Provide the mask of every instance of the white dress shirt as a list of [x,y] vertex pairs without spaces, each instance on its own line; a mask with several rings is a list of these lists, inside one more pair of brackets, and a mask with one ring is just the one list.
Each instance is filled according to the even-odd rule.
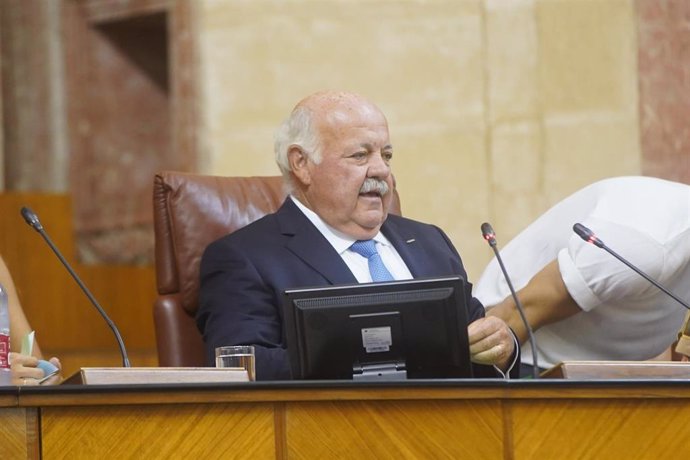
[[[305,206],[291,194],[291,199],[333,247],[347,265],[359,283],[372,282],[367,259],[349,248],[356,240],[334,229],[327,224],[314,212]],[[379,253],[384,264],[395,280],[404,280],[413,278],[407,266],[395,248],[382,233],[378,233],[373,239],[376,243],[376,248]]]

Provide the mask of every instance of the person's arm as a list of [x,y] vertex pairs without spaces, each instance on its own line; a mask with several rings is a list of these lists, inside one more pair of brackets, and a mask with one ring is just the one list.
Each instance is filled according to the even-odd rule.
[[204,338],[208,364],[213,365],[215,347],[230,345],[251,345],[255,346],[256,380],[278,380],[291,379],[291,375],[286,348],[282,336],[282,319],[280,313],[280,304],[270,286],[265,283],[253,264],[241,250],[223,239],[210,245],[205,251],[201,261],[200,274],[199,308],[196,318],[197,324]]
[[[534,331],[545,325],[556,322],[581,312],[582,310],[569,294],[561,277],[557,260],[553,260],[534,276],[526,286],[516,293],[522,304],[527,320]],[[503,319],[515,333],[520,343],[524,343],[528,338],[528,334],[512,296],[509,296],[500,303],[487,309],[487,316],[493,316]]]
[[[23,311],[20,304],[16,289],[8,269],[3,259],[0,256],[0,283],[8,295],[8,299],[10,323],[10,346],[12,351],[17,350],[22,338],[31,331],[29,324]],[[40,357],[40,351],[36,346],[34,355]]]
[[[42,354],[37,343],[34,344],[31,356],[20,354],[19,350],[21,346],[22,339],[32,330],[21,306],[14,282],[4,261],[0,256],[0,282],[8,295],[8,300],[10,323],[10,360],[13,383],[18,384],[29,384],[36,383],[45,376],[43,370],[37,367],[39,359],[42,359]],[[58,384],[61,380],[59,373],[45,381],[44,384]],[[57,358],[53,357],[49,361],[61,370],[61,364]]]

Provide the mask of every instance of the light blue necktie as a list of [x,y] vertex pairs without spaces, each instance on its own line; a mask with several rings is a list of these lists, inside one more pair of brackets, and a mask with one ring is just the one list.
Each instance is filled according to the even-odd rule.
[[368,259],[368,265],[372,280],[375,282],[380,281],[392,281],[394,278],[385,266],[376,248],[376,244],[374,240],[359,240],[351,245],[350,249],[362,256]]

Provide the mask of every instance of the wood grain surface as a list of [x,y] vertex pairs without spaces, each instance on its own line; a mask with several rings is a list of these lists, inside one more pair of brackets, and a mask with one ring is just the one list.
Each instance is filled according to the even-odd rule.
[[297,382],[169,385],[71,386],[19,389],[14,401],[9,398],[0,399],[0,410],[0,424],[21,450],[23,435],[26,448],[36,450],[37,439],[25,431],[26,419],[15,409],[40,411],[40,454],[45,458],[266,458],[289,459],[365,458],[592,459],[608,458],[653,459],[675,458],[686,450],[686,442],[690,437],[690,381],[543,381],[474,381],[410,382],[394,385],[359,385],[344,382],[326,383]]

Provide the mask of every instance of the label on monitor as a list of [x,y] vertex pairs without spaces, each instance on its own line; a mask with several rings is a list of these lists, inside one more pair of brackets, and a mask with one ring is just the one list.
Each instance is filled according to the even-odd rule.
[[367,353],[388,352],[392,344],[391,327],[376,327],[374,328],[365,328],[361,329],[363,346]]

